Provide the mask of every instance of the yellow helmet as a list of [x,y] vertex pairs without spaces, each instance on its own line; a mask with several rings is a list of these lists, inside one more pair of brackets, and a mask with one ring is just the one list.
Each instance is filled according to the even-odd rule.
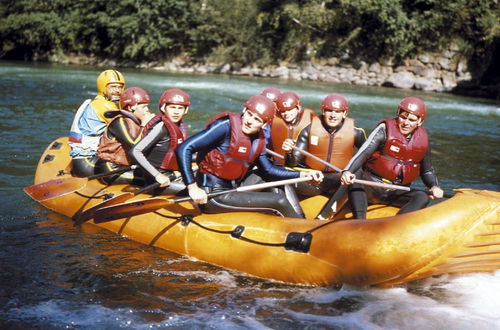
[[124,87],[125,85],[125,80],[123,76],[119,71],[115,70],[105,70],[98,76],[97,81],[97,91],[99,95],[104,95],[106,91],[106,86],[111,83],[119,83],[123,84]]

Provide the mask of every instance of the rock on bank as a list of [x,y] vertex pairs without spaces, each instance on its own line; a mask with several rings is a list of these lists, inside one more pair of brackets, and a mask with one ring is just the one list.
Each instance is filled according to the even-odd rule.
[[279,78],[283,79],[320,81],[368,86],[379,86],[439,92],[449,92],[472,96],[500,99],[500,84],[497,80],[494,84],[482,84],[477,76],[483,74],[485,69],[472,68],[467,59],[459,53],[458,47],[453,46],[444,52],[420,55],[415,58],[406,59],[400,65],[392,61],[368,63],[362,61],[354,62],[340,58],[333,58],[314,60],[297,63],[282,63],[276,66],[260,67],[256,65],[245,66],[238,63],[226,63],[220,64],[203,61],[196,61],[186,57],[178,57],[170,61],[161,62],[131,63],[113,61],[107,60],[99,61],[94,58],[71,56],[64,59],[55,59],[55,61],[71,64],[95,64],[103,66],[130,67],[145,68],[164,71],[191,73],[213,73],[245,76]]

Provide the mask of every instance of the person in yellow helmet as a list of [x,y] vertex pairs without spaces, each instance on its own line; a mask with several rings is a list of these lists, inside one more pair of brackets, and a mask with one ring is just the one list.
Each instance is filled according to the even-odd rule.
[[76,176],[86,177],[92,175],[94,171],[94,165],[98,158],[96,156],[99,141],[107,125],[112,118],[106,118],[105,113],[110,110],[118,110],[117,102],[118,102],[125,86],[125,80],[122,74],[116,70],[105,70],[97,77],[97,96],[92,100],[88,99],[84,101],[77,111],[73,120],[70,132],[69,140],[71,148],[70,154],[72,158],[72,174]]

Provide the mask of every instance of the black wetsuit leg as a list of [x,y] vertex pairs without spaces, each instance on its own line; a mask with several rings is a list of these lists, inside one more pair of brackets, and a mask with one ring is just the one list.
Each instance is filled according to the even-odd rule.
[[401,207],[397,214],[402,214],[418,210],[426,207],[430,203],[430,199],[429,195],[425,192],[421,191],[406,191],[397,190],[393,191],[390,191],[381,201],[386,204],[393,206]]
[[[349,197],[354,216],[357,219],[366,218],[366,209],[369,201],[371,204],[378,203],[401,208],[396,214],[402,214],[418,210],[426,207],[429,203],[430,199],[427,193],[422,191],[389,190],[381,188],[371,187],[358,185],[358,188],[353,184],[349,192]],[[367,172],[363,172],[364,179],[369,180],[374,180]]]
[[366,219],[367,208],[368,204],[367,195],[363,186],[358,184],[354,184],[349,187],[348,191],[349,201],[354,220],[355,219]]
[[[210,199],[207,204],[201,205],[203,212],[208,213],[242,212],[243,211],[271,213],[286,217],[292,217],[296,218],[300,217],[286,197],[284,193],[266,192],[250,192],[235,192],[229,193]],[[211,189],[205,188],[208,193]]]
[[[160,170],[160,172],[168,176],[171,182],[170,185],[164,188],[158,188],[154,190],[154,195],[170,195],[187,196],[187,190],[185,185],[181,177],[176,177],[172,171]],[[147,186],[152,184],[156,182],[156,181],[152,176],[145,172],[145,185]]]
[[78,157],[72,158],[72,167],[71,174],[78,177],[86,177],[90,176],[94,174],[95,166],[96,163],[99,158],[96,156],[91,156],[89,157]]
[[346,203],[348,199],[347,195],[348,187],[340,185],[340,181],[341,173],[327,173],[320,187],[325,193],[331,196],[327,202],[319,213],[315,218],[324,220],[331,219],[336,215],[336,213],[342,209]]
[[[265,190],[270,192],[279,193],[284,193],[286,197],[300,218],[305,218],[305,215],[300,204],[300,201],[293,185],[286,185],[282,187],[276,187]],[[253,171],[241,182],[240,186],[246,186],[258,184],[266,182],[262,177],[259,171]]]

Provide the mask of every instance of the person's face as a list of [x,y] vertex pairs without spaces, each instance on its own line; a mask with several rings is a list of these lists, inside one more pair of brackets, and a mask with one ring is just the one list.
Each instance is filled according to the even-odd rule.
[[164,107],[164,111],[163,111],[167,118],[171,120],[172,122],[177,123],[181,121],[185,113],[186,113],[187,107],[183,105],[169,104]]
[[254,134],[258,132],[262,129],[265,124],[265,122],[256,114],[249,110],[246,110],[243,115],[242,120],[242,130],[244,134],[250,135]]
[[400,111],[399,115],[398,116],[398,127],[401,133],[405,136],[410,134],[420,125],[421,121],[419,117],[415,115],[405,111]]
[[131,109],[132,113],[140,120],[144,119],[146,116],[146,115],[150,114],[149,107],[149,105],[147,104],[137,104],[131,107]]
[[299,107],[295,107],[295,108],[282,112],[280,112],[280,115],[286,123],[291,123],[295,121],[295,120],[298,116],[300,111]]
[[336,128],[341,125],[343,121],[346,117],[347,115],[347,111],[341,111],[325,110],[323,113],[324,121],[327,126],[331,128]]
[[107,85],[106,86],[106,91],[105,95],[107,99],[113,102],[118,102],[123,91],[123,84],[119,83],[111,83]]

